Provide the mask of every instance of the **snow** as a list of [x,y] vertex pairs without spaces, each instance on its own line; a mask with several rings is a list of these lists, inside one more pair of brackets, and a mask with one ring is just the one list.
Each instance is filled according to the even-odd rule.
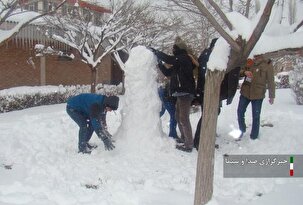
[[[23,12],[17,9],[16,11],[7,18],[7,21],[19,22],[18,23],[14,28],[7,30],[5,28],[1,27],[0,28],[0,42],[2,42],[9,38],[15,33],[19,31],[22,26],[22,25],[38,16],[39,15],[38,13],[29,11]],[[1,13],[4,12],[2,15],[3,15],[7,12],[0,6],[0,9]],[[38,19],[35,21],[37,22],[40,20]],[[0,26],[3,24],[1,22]]]
[[229,59],[227,54],[225,54],[230,52],[230,46],[222,37],[218,39],[209,58],[209,60],[207,64],[208,68],[208,70],[213,70],[211,71],[217,70],[222,71],[226,70],[227,64]]
[[[303,31],[299,30],[293,34],[294,25],[298,24],[290,25],[285,23],[281,24],[276,19],[280,14],[281,10],[274,6],[272,12],[270,20],[263,33],[256,45],[250,54],[249,58],[253,58],[254,55],[262,54],[288,48],[296,48],[303,47],[303,41],[301,40],[303,37]],[[263,11],[261,8],[261,12],[253,18],[249,19],[237,12],[231,12],[226,14],[226,15],[233,26],[233,30],[231,31],[227,30],[226,32],[235,39],[240,35],[248,41],[250,38],[258,22]],[[214,49],[210,56],[208,64],[208,68],[213,71],[214,70],[220,70],[218,71],[226,70],[227,66],[228,58],[230,47],[224,39],[220,37],[215,45]],[[297,9],[299,10],[303,8],[303,3],[297,1]],[[302,20],[302,14],[297,14],[296,20],[299,22]],[[266,2],[262,0],[262,7],[264,7]]]
[[[132,49],[128,60],[125,65],[125,88],[123,116],[123,120],[117,135],[120,138],[124,139],[123,144],[127,144],[129,147],[134,145],[134,149],[139,149],[143,151],[150,149],[155,150],[159,145],[159,139],[161,136],[160,122],[159,115],[161,108],[161,102],[158,96],[157,88],[158,86],[156,82],[157,77],[156,56],[149,50],[142,46],[139,46]],[[148,147],[143,146],[138,148],[138,143],[143,144],[148,144]],[[151,130],[147,136],[146,130]],[[137,91],[141,89],[141,92]]]
[[61,89],[65,89],[64,88],[63,86],[54,86],[48,85],[46,86],[24,86],[7,89],[0,90],[0,96],[6,96],[10,95],[11,96],[18,95],[33,94],[37,93],[46,94],[52,92],[60,92]]
[[[156,61],[152,53],[143,47],[139,47],[133,49],[125,68],[125,75],[126,90],[125,95],[120,96],[120,105],[118,111],[108,113],[107,120],[109,131],[114,136],[116,148],[112,151],[105,151],[102,143],[95,134],[91,141],[99,146],[89,155],[77,154],[77,141],[78,127],[67,115],[65,109],[66,104],[36,107],[28,109],[0,114],[0,205],[79,205],[155,205],[182,205],[193,204],[197,155],[195,150],[191,153],[185,153],[175,149],[175,142],[167,136],[169,127],[169,117],[167,113],[159,120],[159,100],[156,95],[155,70]],[[275,127],[261,127],[259,140],[251,141],[247,132],[242,140],[237,144],[229,133],[237,130],[236,110],[239,96],[238,91],[232,104],[226,107],[225,102],[218,120],[216,143],[221,147],[215,152],[214,196],[208,205],[281,205],[288,204],[297,205],[302,204],[302,178],[260,178],[238,179],[223,178],[223,157],[224,153],[233,154],[302,154],[303,140],[302,135],[303,129],[301,125],[303,118],[303,110],[301,106],[296,105],[290,89],[278,89],[274,106],[269,104],[266,97],[263,103],[261,118],[262,123],[272,123]],[[201,112],[193,112],[190,116],[192,126],[194,131]],[[250,105],[246,113],[246,118],[249,128],[251,127],[251,112]],[[14,88],[14,93],[18,93],[18,88]],[[162,121],[162,129],[158,125]]]

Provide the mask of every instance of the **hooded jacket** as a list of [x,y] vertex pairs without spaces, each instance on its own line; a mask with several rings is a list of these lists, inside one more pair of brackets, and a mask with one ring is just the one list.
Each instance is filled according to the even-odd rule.
[[158,59],[168,64],[170,64],[173,66],[171,68],[167,69],[163,64],[159,63],[159,68],[164,75],[166,76],[170,76],[171,77],[170,86],[170,90],[173,95],[176,93],[180,93],[195,94],[195,83],[193,75],[193,71],[194,67],[191,59],[188,55],[185,49],[180,49],[178,46],[174,45],[174,56],[171,56],[164,53],[160,51],[158,51],[154,54],[158,57]]

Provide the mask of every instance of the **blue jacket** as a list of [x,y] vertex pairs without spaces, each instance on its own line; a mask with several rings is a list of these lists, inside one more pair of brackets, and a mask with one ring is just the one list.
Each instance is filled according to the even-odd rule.
[[[102,95],[87,93],[83,93],[85,94],[80,94],[76,96],[70,98],[67,102],[67,107],[68,107],[77,111],[83,115],[85,117],[90,120],[95,132],[99,137],[100,131],[105,128],[101,126],[101,119],[105,121],[105,119],[104,115],[103,117],[101,116],[106,114],[105,110],[104,101],[106,97],[106,96]],[[107,124],[104,121],[103,123]]]

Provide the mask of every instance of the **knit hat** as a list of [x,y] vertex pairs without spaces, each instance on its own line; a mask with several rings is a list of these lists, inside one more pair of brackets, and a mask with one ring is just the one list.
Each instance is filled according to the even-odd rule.
[[116,96],[109,96],[105,97],[104,101],[104,105],[105,107],[109,107],[113,110],[117,110],[118,108],[119,102],[119,98]]
[[249,58],[248,58],[246,62],[246,66],[249,67],[251,67],[254,63],[253,59]]
[[175,38],[174,46],[175,44],[179,49],[186,50],[188,49],[187,46],[183,40],[178,36]]

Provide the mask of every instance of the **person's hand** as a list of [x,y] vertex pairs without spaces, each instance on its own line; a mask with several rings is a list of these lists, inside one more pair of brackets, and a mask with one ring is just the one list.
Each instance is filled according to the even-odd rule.
[[156,53],[157,51],[157,50],[151,47],[147,47],[147,50],[148,48],[151,52]]
[[158,65],[163,65],[163,61],[162,61],[159,59],[157,59],[157,60]]
[[115,147],[112,141],[109,137],[106,137],[102,139],[105,147],[105,150],[109,151],[114,149]]
[[107,130],[100,130],[98,134],[98,137],[103,141],[105,148],[105,150],[109,151],[114,149],[115,147],[113,143],[113,140],[111,139],[111,135],[109,134]]
[[248,78],[252,78],[253,77],[253,73],[250,71],[246,71],[244,72],[245,76],[247,76]]
[[269,98],[269,102],[271,105],[274,104],[274,98]]

